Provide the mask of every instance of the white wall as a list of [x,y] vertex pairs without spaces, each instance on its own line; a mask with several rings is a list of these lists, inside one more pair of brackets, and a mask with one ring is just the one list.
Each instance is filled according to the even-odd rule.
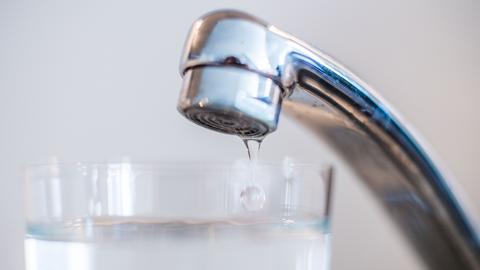
[[[387,1],[378,0],[358,1],[297,0],[288,2],[243,0],[213,1],[113,1],[25,1],[1,0],[0,5],[0,184],[0,269],[16,270],[23,268],[22,164],[43,161],[54,155],[65,161],[88,160],[102,161],[127,155],[137,160],[192,159],[233,159],[246,154],[237,138],[216,134],[193,125],[178,114],[175,108],[181,80],[178,74],[178,63],[183,42],[192,21],[205,12],[219,8],[236,8],[253,13],[311,43],[335,57],[372,85],[416,126],[437,151],[459,180],[476,207],[480,208],[480,184],[476,176],[480,150],[480,109],[478,105],[480,78],[480,3],[474,0],[444,1],[425,0]],[[379,209],[349,171],[340,165],[337,179],[334,224],[333,269],[421,269],[413,263],[411,251],[404,247],[388,221],[380,213]],[[316,143],[313,137],[286,119],[282,119],[280,130],[265,141],[261,154],[266,159],[276,159],[287,154],[306,160],[336,160],[326,148]],[[294,140],[301,143],[297,145],[286,144]]]

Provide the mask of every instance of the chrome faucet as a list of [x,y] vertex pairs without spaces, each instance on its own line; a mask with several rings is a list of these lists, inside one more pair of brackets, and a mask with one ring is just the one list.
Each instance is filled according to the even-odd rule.
[[178,106],[179,111],[193,122],[210,129],[251,139],[259,139],[276,130],[280,111],[284,111],[312,130],[334,147],[361,177],[382,204],[426,264],[432,269],[480,269],[480,235],[471,218],[448,183],[444,173],[437,167],[429,153],[412,134],[405,123],[370,87],[329,57],[306,44],[251,15],[236,11],[226,10],[209,13],[194,23],[185,46],[180,71],[184,79]]

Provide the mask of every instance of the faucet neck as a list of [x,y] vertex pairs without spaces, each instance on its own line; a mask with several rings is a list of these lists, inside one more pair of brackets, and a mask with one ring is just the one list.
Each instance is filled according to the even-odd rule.
[[[253,108],[270,108],[267,113],[278,113],[281,108],[335,147],[372,191],[427,264],[433,269],[480,269],[480,235],[473,224],[472,219],[453,191],[442,170],[434,161],[431,153],[402,119],[375,91],[346,69],[326,55],[291,36],[247,14],[233,11],[218,11],[201,18],[193,26],[186,44],[181,65],[181,74],[187,78],[188,89],[183,91],[213,98],[221,96],[222,102],[212,103],[230,112],[234,107],[241,117],[246,116],[263,123],[270,123],[275,131],[277,118],[264,118],[262,111]],[[195,88],[191,88],[190,71],[208,67],[218,69],[235,67],[231,77],[208,76],[207,80],[197,80]],[[255,74],[251,87],[256,89],[249,99],[237,99],[247,89],[241,86],[245,74]],[[231,91],[210,91],[212,87],[220,89],[223,84],[228,85]],[[265,80],[276,87],[258,87],[261,80]],[[275,95],[280,97],[274,101],[265,97]],[[253,100],[262,100],[262,102],[249,102]],[[233,93],[227,97],[225,92]],[[205,88],[197,87],[201,83]]]

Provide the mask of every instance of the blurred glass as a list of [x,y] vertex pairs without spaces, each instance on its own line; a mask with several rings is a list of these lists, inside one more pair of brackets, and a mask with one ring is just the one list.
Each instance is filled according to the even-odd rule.
[[167,269],[190,270],[194,269],[223,270],[254,270],[329,269],[329,222],[332,182],[332,169],[328,166],[304,165],[287,162],[283,164],[260,164],[253,165],[249,162],[238,162],[234,164],[209,164],[180,162],[165,164],[137,164],[127,163],[105,164],[50,164],[27,168],[26,198],[27,216],[25,243],[27,270],[86,270],[99,269],[134,270]]

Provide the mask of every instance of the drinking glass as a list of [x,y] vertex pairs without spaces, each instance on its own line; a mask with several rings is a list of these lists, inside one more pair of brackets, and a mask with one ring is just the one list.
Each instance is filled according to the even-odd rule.
[[53,164],[32,166],[26,171],[26,225],[25,246],[27,270],[149,270],[158,269],[181,270],[308,270],[329,269],[329,237],[332,184],[332,168],[324,165],[298,164],[287,162],[280,164],[237,162],[231,164],[182,162],[155,164],[138,164],[124,162],[101,164]]

